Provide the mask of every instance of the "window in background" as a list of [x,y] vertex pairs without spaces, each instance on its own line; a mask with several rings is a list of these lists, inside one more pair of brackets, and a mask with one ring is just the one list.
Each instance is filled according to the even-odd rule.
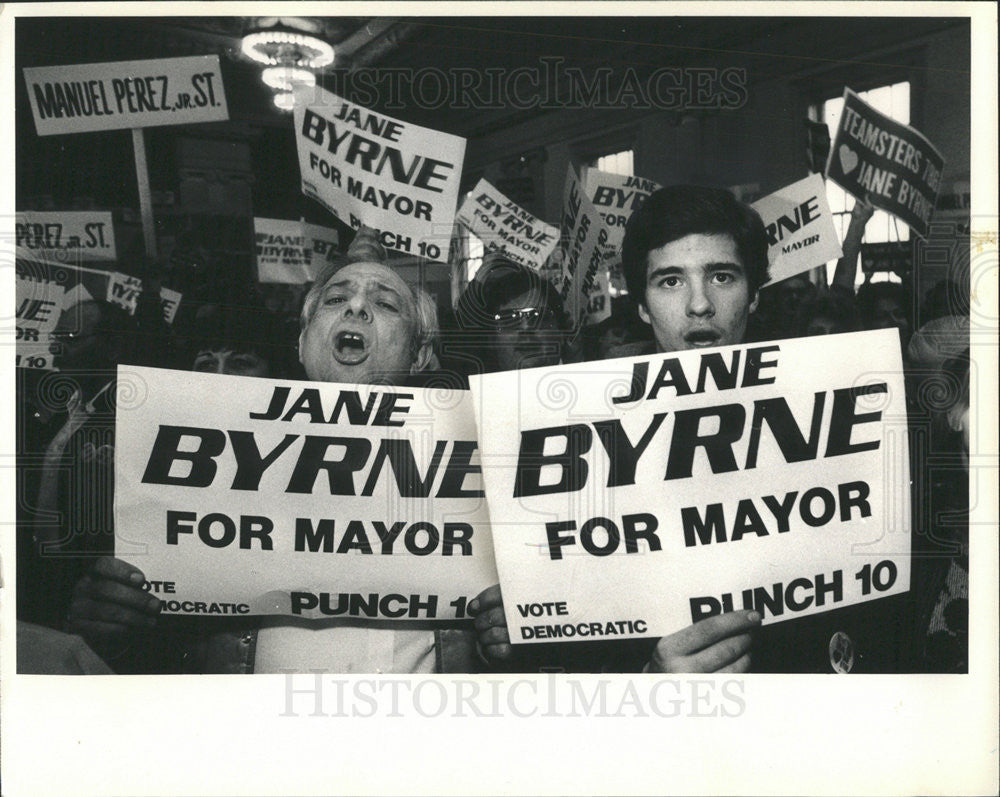
[[[910,82],[905,81],[857,93],[859,97],[877,110],[903,124],[910,124]],[[881,210],[876,210],[865,229],[864,243],[909,241],[909,230],[907,225]],[[846,233],[855,199],[832,181],[827,181],[827,196],[836,229],[842,241]],[[827,99],[816,108],[818,120],[827,124],[832,141],[838,127],[843,107],[843,96]],[[898,275],[887,272],[880,272],[872,275],[872,281],[899,281]],[[859,285],[864,279],[859,268],[857,280]],[[832,265],[828,272],[832,280]]]
[[630,176],[634,174],[634,151],[630,149],[598,157],[588,165],[598,170],[621,175],[626,175]]
[[467,254],[466,269],[466,283],[472,280],[483,263],[484,255],[484,243],[471,231],[465,230]]

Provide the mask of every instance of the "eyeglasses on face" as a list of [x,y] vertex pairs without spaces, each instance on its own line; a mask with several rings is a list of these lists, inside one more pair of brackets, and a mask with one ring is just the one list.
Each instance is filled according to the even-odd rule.
[[550,309],[544,308],[527,307],[523,308],[499,311],[492,316],[493,327],[498,331],[529,329],[535,330],[545,327],[554,329],[557,325],[556,315]]

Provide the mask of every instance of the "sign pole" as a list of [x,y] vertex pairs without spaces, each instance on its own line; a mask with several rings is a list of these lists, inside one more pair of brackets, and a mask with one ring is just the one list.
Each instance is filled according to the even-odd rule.
[[151,258],[156,256],[156,239],[146,155],[144,132],[142,128],[131,128],[140,206],[146,255]]

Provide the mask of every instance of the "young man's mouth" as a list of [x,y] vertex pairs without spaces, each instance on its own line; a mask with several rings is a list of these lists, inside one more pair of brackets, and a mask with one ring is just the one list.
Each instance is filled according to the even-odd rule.
[[342,331],[336,335],[334,342],[333,353],[335,359],[341,364],[350,365],[358,364],[367,359],[370,353],[368,342],[362,333],[351,331]]
[[691,330],[684,335],[685,342],[692,347],[709,347],[717,345],[721,339],[721,334],[715,330],[707,329]]

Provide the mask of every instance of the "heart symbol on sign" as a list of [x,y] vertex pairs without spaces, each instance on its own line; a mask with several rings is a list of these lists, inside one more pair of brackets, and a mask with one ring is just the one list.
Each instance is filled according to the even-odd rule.
[[858,164],[858,157],[846,144],[842,144],[839,149],[838,153],[843,172],[846,175],[855,169]]

